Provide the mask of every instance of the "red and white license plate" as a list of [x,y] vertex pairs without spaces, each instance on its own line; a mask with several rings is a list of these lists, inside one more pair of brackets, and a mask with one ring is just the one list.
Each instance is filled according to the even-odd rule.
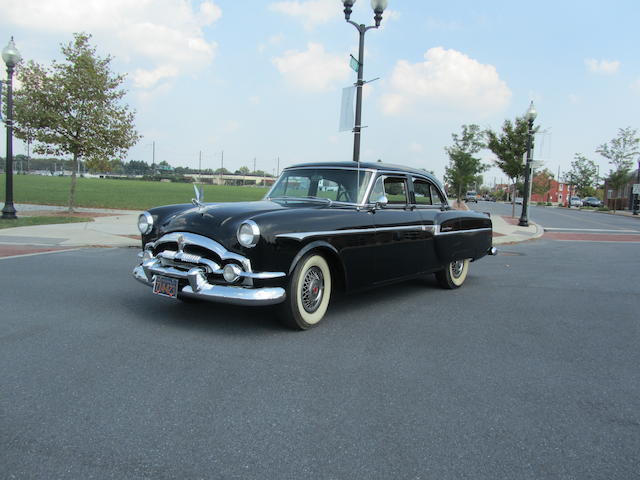
[[157,275],[155,278],[153,286],[153,293],[159,295],[173,298],[177,298],[178,288],[178,279]]

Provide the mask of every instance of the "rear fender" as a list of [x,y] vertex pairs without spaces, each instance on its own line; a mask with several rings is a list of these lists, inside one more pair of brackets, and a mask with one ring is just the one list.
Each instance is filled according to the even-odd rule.
[[489,217],[481,214],[455,211],[447,211],[441,213],[436,217],[435,242],[436,253],[440,261],[444,265],[456,260],[467,259],[475,260],[487,254],[492,246],[492,223]]

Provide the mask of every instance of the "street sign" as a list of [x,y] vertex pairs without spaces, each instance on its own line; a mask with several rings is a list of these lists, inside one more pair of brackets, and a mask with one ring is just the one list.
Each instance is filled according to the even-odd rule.
[[633,184],[633,189],[632,193],[640,195],[640,184]]
[[350,55],[350,67],[357,73],[359,69],[360,64],[358,60],[352,55]]

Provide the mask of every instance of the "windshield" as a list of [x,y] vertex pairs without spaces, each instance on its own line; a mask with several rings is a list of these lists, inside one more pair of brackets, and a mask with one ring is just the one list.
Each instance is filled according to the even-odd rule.
[[265,199],[307,199],[312,198],[330,201],[361,204],[363,203],[366,190],[372,175],[370,171],[351,169],[314,168],[286,169],[266,196]]

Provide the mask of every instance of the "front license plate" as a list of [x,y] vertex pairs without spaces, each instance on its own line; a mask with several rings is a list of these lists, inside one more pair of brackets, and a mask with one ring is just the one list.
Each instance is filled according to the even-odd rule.
[[155,294],[173,298],[177,298],[178,288],[178,279],[157,275],[155,279],[153,287],[153,293]]

